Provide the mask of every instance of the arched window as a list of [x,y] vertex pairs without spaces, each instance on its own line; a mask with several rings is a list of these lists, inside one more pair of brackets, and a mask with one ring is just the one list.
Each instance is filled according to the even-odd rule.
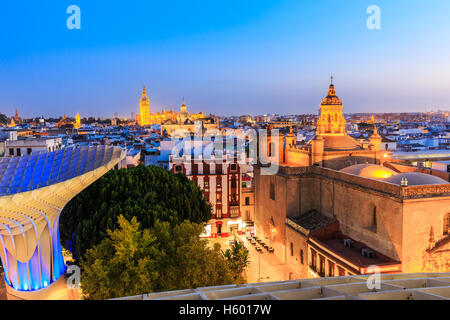
[[446,235],[450,235],[450,213],[448,213],[444,215],[444,223],[443,234]]

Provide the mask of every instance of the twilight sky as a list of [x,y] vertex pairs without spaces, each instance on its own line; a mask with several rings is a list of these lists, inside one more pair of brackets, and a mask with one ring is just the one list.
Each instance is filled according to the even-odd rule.
[[[143,83],[148,87],[152,112],[160,111],[162,107],[179,109],[183,96],[190,111],[229,115],[274,113],[287,114],[316,113],[321,99],[326,95],[330,74],[334,74],[337,94],[344,99],[344,112],[399,112],[450,109],[449,93],[450,85],[450,19],[450,0],[318,0],[314,1],[276,0],[132,0],[126,1],[86,0],[23,0],[3,2],[0,10],[0,112],[11,116],[17,107],[22,117],[73,115],[111,117],[116,111],[123,117],[137,112]],[[73,3],[81,7],[81,30],[68,30],[66,8]],[[368,5],[378,5],[381,9],[381,30],[369,30],[366,26]]]

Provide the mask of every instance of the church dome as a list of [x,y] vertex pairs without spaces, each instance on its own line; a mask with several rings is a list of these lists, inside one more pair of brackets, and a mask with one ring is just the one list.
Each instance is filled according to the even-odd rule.
[[450,184],[450,183],[438,177],[423,173],[413,172],[409,172],[407,173],[403,173],[392,176],[384,181],[390,183],[400,185],[402,184],[402,180],[405,179],[407,180],[408,186],[425,185],[435,185]]
[[362,150],[362,148],[358,143],[358,142],[349,136],[347,135],[340,135],[332,136],[334,135],[327,136],[329,135],[325,135],[323,136],[324,140],[324,147],[325,151],[331,151],[358,150]]
[[321,105],[342,105],[342,99],[339,98],[336,94],[336,92],[333,84],[330,84],[328,92],[328,94],[322,101]]
[[367,164],[359,164],[357,165],[353,165],[340,170],[340,172],[355,175],[366,178],[381,180],[388,181],[384,179],[386,179],[391,177],[397,174],[396,172],[388,168],[379,165]]

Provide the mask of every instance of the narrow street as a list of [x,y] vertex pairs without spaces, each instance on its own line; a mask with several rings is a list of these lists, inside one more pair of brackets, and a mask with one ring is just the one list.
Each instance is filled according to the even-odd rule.
[[[290,280],[290,273],[292,277],[291,279],[295,279],[295,270],[291,267],[283,263],[275,254],[271,253],[264,249],[260,254],[251,243],[247,240],[245,235],[243,235],[238,237],[249,251],[250,259],[250,263],[247,269],[247,283],[268,282]],[[230,247],[229,241],[234,239],[234,237],[224,238],[208,239],[212,247],[213,243],[219,243],[224,251]]]

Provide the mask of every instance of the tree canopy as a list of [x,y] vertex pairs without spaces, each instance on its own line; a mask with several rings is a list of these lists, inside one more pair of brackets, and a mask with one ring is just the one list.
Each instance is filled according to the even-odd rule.
[[229,269],[233,273],[234,277],[233,282],[236,283],[245,283],[246,281],[244,274],[245,271],[250,262],[249,257],[249,251],[242,242],[235,239],[232,244],[230,249],[227,249],[223,254]]
[[121,215],[118,219],[119,228],[114,231],[108,231],[108,236],[99,244],[88,250],[85,259],[81,260],[82,272],[82,280],[81,285],[83,292],[88,299],[105,299],[129,296],[154,292],[228,284],[233,283],[237,276],[228,266],[228,262],[220,250],[220,246],[209,248],[206,241],[198,237],[204,229],[202,225],[185,221],[172,227],[169,222],[156,221],[151,229],[142,229],[136,218],[132,218],[130,223]]
[[134,217],[138,219],[144,228],[152,228],[157,220],[168,222],[171,227],[181,223],[185,220],[196,223],[203,223],[209,220],[211,216],[211,208],[204,198],[202,192],[195,182],[180,174],[176,175],[166,170],[154,166],[150,167],[138,166],[139,167],[111,171],[87,188],[68,203],[62,212],[60,219],[60,231],[62,243],[71,250],[75,260],[83,257],[87,250],[100,243],[107,235],[107,230],[115,230],[118,226],[117,222],[119,215],[123,215],[127,221]]

